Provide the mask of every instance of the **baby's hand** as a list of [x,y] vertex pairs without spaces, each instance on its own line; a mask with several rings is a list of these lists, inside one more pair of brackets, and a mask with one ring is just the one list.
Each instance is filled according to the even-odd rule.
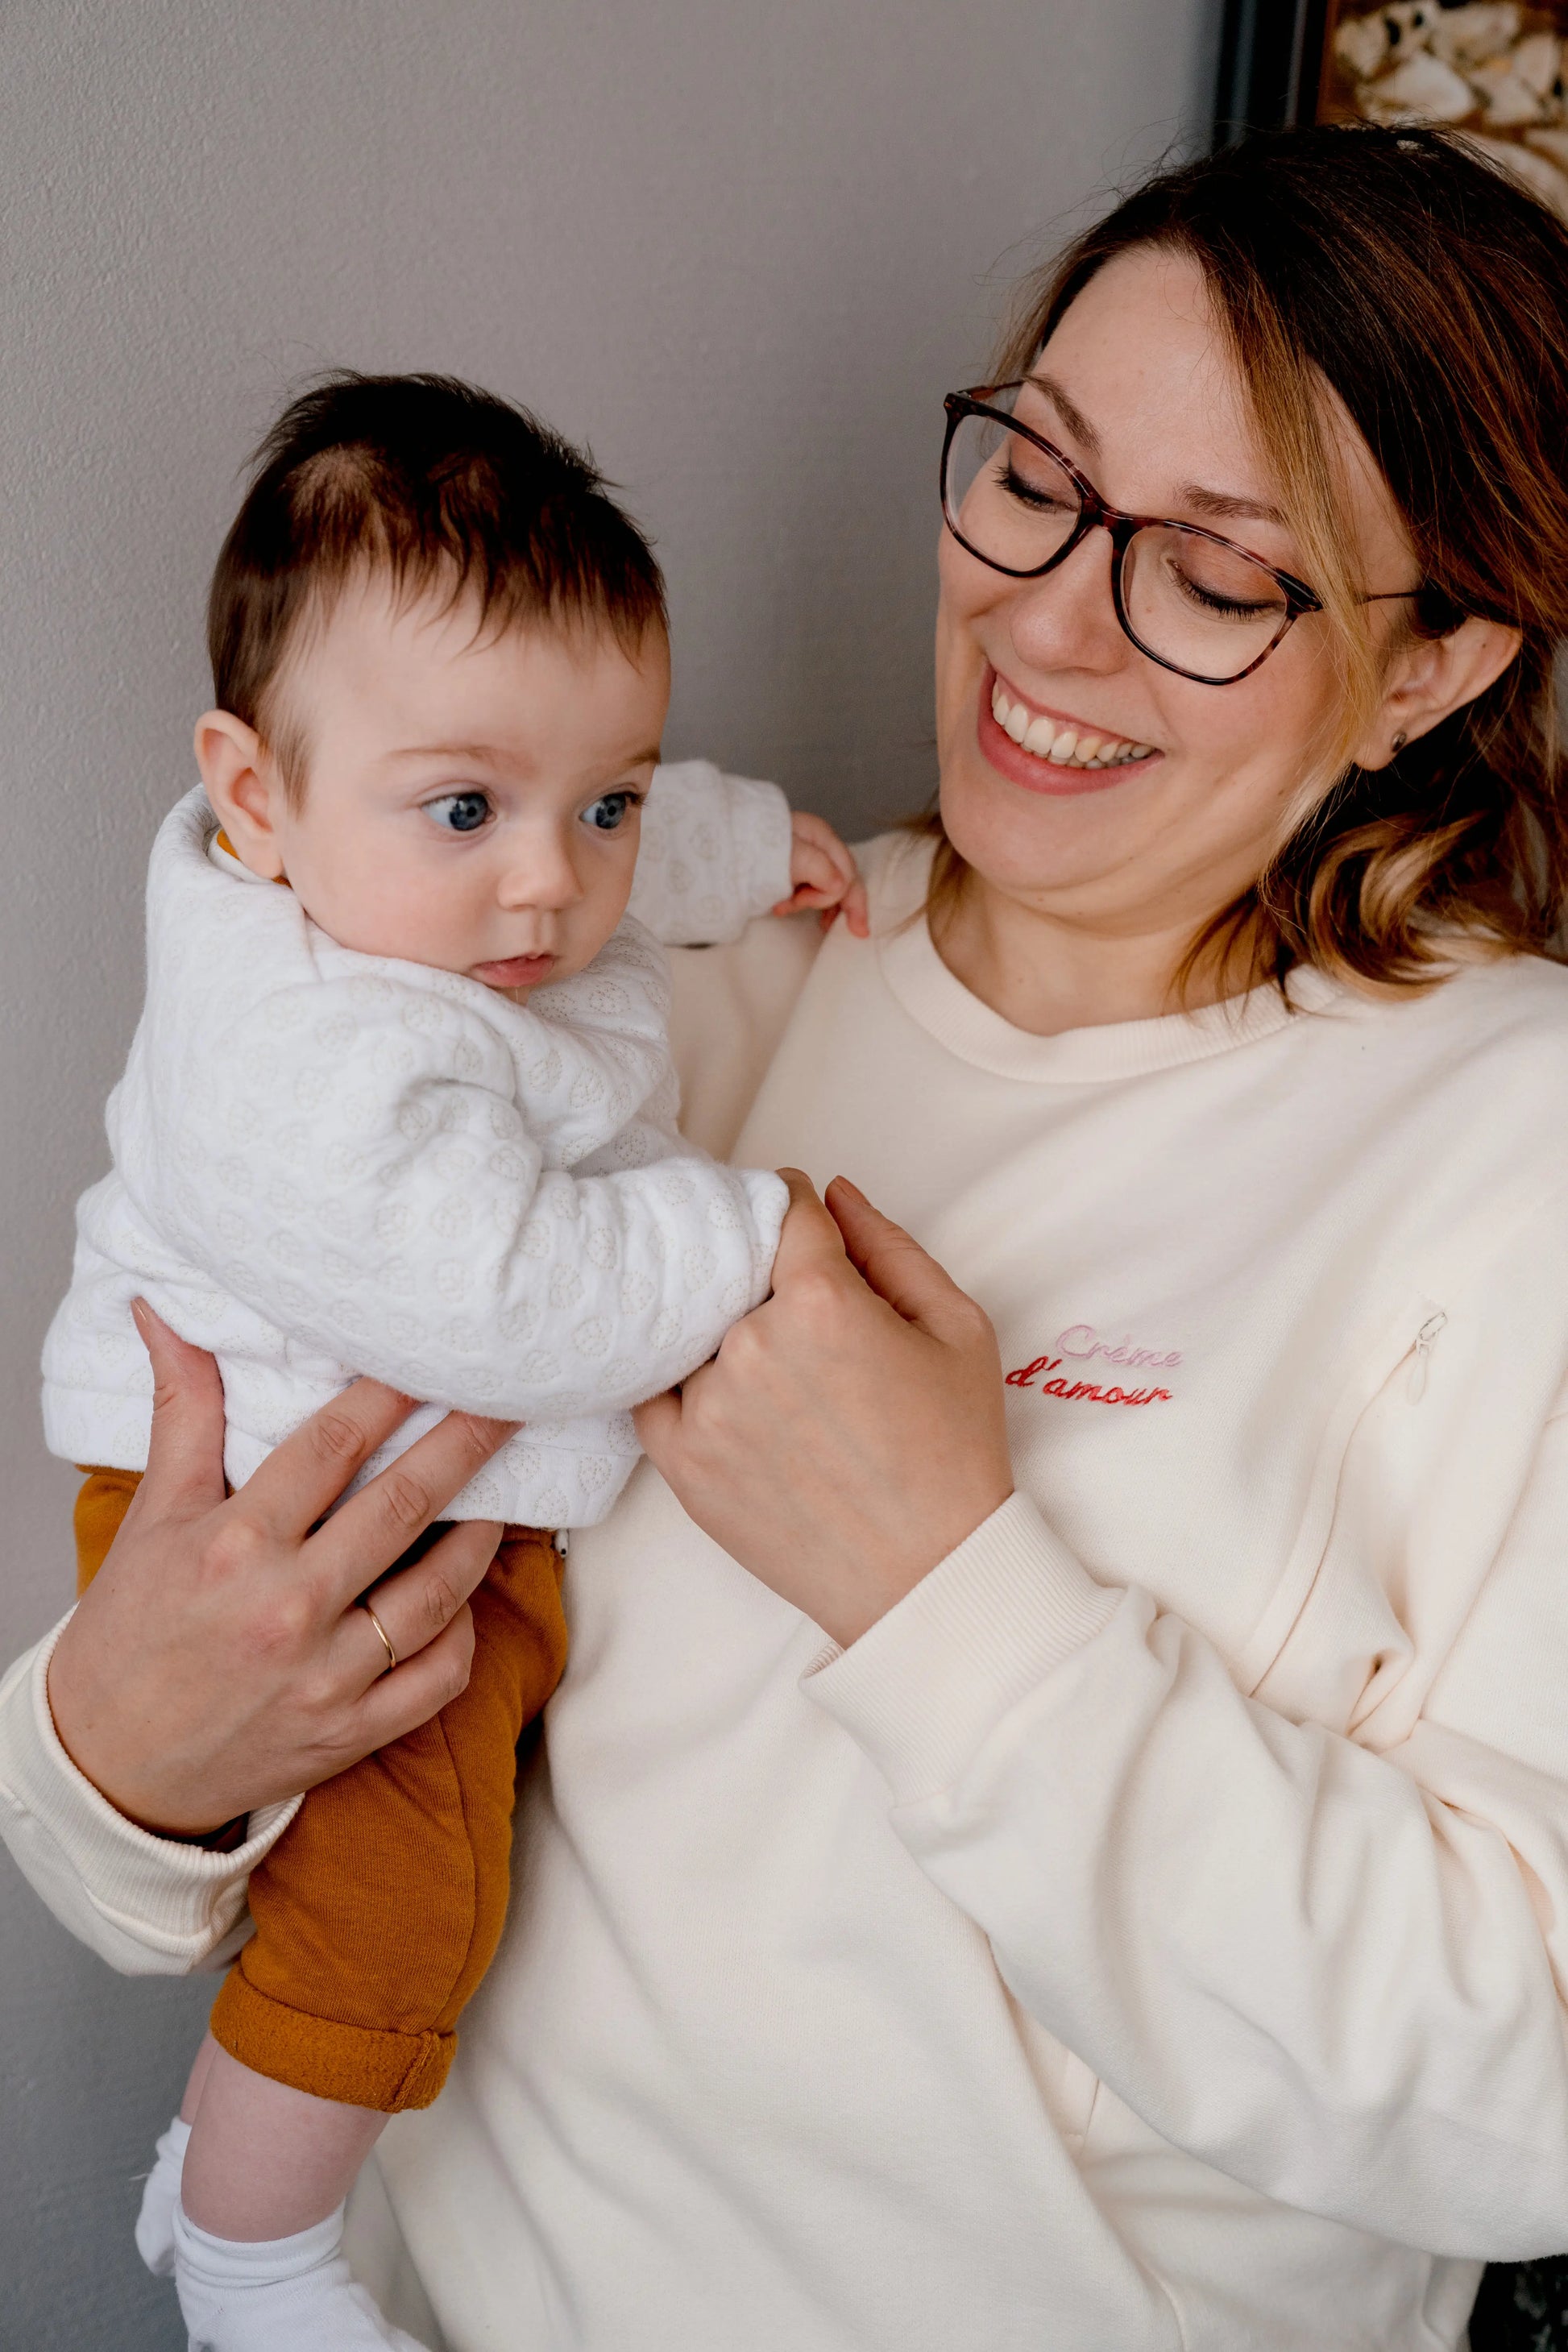
[[867,894],[851,852],[826,821],[808,813],[792,812],[791,896],[776,904],[772,911],[779,917],[818,908],[823,929],[829,928],[841,912],[852,935],[863,939],[869,937]]

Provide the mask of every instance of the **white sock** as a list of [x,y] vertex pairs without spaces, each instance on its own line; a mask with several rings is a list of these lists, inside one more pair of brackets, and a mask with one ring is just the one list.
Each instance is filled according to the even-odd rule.
[[344,2208],[299,2234],[273,2242],[245,2242],[221,2240],[201,2230],[177,2206],[174,2217],[176,2286],[193,2352],[428,2352],[385,2320],[366,2290],[353,2283],[342,2252]]
[[146,2179],[134,2233],[137,2249],[148,2270],[160,2278],[172,2275],[174,2268],[174,2210],[179,2197],[184,2159],[192,2126],[176,2115],[156,2143],[154,2165]]

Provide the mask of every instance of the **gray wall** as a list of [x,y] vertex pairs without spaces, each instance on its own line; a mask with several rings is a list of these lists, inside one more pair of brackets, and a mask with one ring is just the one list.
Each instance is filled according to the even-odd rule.
[[[0,30],[0,212],[10,253],[0,286],[0,692],[5,844],[0,864],[0,1241],[6,1277],[0,1467],[5,1528],[0,1658],[11,1656],[57,1616],[68,1594],[69,1474],[43,1454],[36,1402],[37,1344],[68,1269],[71,1202],[102,1166],[101,1105],[128,1045],[140,992],[140,881],[153,823],[191,778],[189,726],[204,701],[201,596],[244,455],[290,384],[322,364],[454,370],[526,400],[593,447],[658,537],[673,587],[678,686],[669,744],[772,776],[853,830],[918,804],[931,783],[927,673],[940,394],[981,369],[1003,288],[1085,198],[1201,125],[1211,87],[1217,0],[12,0]],[[29,2352],[145,2352],[183,2344],[169,2293],[141,2275],[128,2241],[135,2175],[176,2094],[210,1988],[120,1983],[74,1948],[0,1861],[0,2344]]]

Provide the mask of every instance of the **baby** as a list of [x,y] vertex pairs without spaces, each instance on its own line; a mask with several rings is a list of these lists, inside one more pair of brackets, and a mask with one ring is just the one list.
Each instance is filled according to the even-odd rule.
[[[250,1881],[255,1931],[220,1990],[180,2115],[161,2140],[137,2231],[144,2258],[175,2277],[193,2346],[221,2352],[414,2352],[351,2277],[341,2252],[345,2194],[388,2114],[434,2100],[452,2060],[457,2020],[492,1956],[504,1916],[516,1743],[559,1679],[566,1651],[552,1531],[602,1517],[636,1458],[627,1408],[689,1374],[765,1293],[786,1197],[776,1175],[718,1167],[677,1136],[662,948],[734,937],[753,914],[812,907],[864,927],[863,898],[848,852],[820,819],[793,816],[774,788],[658,761],[669,684],[663,583],[649,548],[583,457],[517,409],[450,380],[340,376],[299,399],[273,427],[214,575],[208,627],[217,703],[195,733],[202,783],[164,821],[150,865],[147,1004],[108,1118],[114,1168],[80,1202],[74,1280],[45,1346],[45,1417],[51,1449],[89,1468],[76,1515],[81,1580],[99,1567],[147,1458],[151,1381],[130,1314],[138,1296],[220,1361],[231,1485],[357,1372],[430,1401],[366,1468],[368,1477],[452,1406],[525,1423],[449,1512],[506,1524],[494,1565],[473,1601],[476,1645],[468,1688],[432,1723],[312,1792]],[[366,1668],[397,1659],[371,1599],[364,1605]]]

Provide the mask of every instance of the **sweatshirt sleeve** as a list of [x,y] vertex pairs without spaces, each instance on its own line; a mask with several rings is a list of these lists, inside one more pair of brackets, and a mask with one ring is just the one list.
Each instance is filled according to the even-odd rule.
[[434,1403],[532,1421],[619,1411],[683,1377],[712,1352],[731,1323],[764,1297],[787,1195],[775,1175],[718,1166],[673,1138],[661,956],[630,926],[583,975],[545,991],[513,1022],[495,1019],[472,986],[387,965],[277,988],[247,1010],[182,1080],[182,1118],[163,1122],[155,1222],[193,1265],[263,1315],[285,1320],[294,1349],[319,1349],[328,1374],[346,1364]]
[[252,1815],[244,1844],[223,1854],[154,1836],[121,1817],[76,1768],[55,1733],[47,1694],[47,1667],[60,1626],[46,1641],[16,1661],[0,1680],[0,1835],[28,1884],[64,1927],[116,1969],[126,1974],[180,1975],[224,1966],[251,1931],[245,1901],[248,1875],[288,1826],[300,1800],[272,1805]]
[[727,775],[705,760],[666,764],[658,770],[642,814],[640,845],[630,912],[667,946],[716,945],[739,939],[748,923],[790,894],[791,814],[785,795],[773,784]]
[[818,1666],[804,1686],[856,1738],[891,1784],[894,1829],[928,1874],[985,1933],[1014,1996],[1162,2137],[1271,2198],[1437,2254],[1496,2260],[1536,2257],[1568,2247],[1568,1582],[1562,1562],[1568,1508],[1568,1418],[1549,1423],[1524,1505],[1408,1736],[1384,1753],[1245,1696],[1212,1644],[1142,1591],[1098,1584],[1018,1495],[852,1647]]

